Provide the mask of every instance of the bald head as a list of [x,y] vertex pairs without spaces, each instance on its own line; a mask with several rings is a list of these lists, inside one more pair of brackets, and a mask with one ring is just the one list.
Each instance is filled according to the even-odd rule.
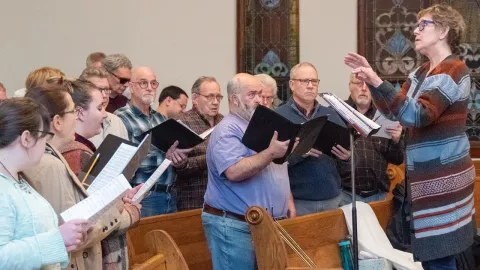
[[132,75],[130,85],[132,96],[132,102],[137,105],[144,104],[142,105],[149,106],[153,102],[156,96],[156,91],[158,84],[155,73],[148,67],[138,67],[132,70]]
[[248,121],[250,120],[253,113],[258,105],[261,101],[262,88],[262,84],[259,79],[249,74],[245,73],[239,73],[234,76],[229,82],[227,86],[227,90],[228,94],[230,112],[238,115]]
[[227,86],[227,91],[229,98],[234,94],[240,94],[240,93],[243,88],[247,88],[249,86],[258,86],[261,88],[261,81],[254,76],[246,73],[239,73],[234,76],[229,82]]
[[156,79],[156,76],[152,70],[151,68],[147,67],[136,67],[138,68],[134,68],[132,72],[132,81],[138,81],[138,79],[143,77],[150,76],[154,76]]

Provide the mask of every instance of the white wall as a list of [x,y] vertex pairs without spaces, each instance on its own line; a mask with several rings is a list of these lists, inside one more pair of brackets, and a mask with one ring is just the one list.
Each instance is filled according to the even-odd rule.
[[[3,1],[0,19],[0,82],[4,83],[10,97],[15,89],[22,88],[26,77],[30,71],[42,66],[58,67],[70,76],[78,76],[84,67],[86,55],[94,51],[102,51],[108,54],[120,52],[126,54],[136,66],[144,65],[153,67],[161,84],[159,89],[171,84],[177,85],[188,91],[196,78],[202,75],[216,76],[223,90],[226,91],[226,84],[236,71],[235,59],[236,21],[236,0],[145,0],[141,1],[121,0],[91,0],[73,1],[51,0],[36,1],[19,0],[15,1]],[[347,92],[348,69],[343,66],[343,57],[348,51],[356,50],[356,0],[329,1],[313,0],[300,0],[300,60],[312,62],[317,68],[321,77],[320,91],[331,91],[345,96]],[[225,98],[220,111],[227,112],[227,103]]]
[[357,0],[326,1],[324,0],[300,0],[300,61],[310,62],[316,66],[321,81],[319,87],[319,92],[331,92],[336,94],[340,97],[346,99],[349,94],[348,86],[350,69],[344,65],[343,61],[344,57],[349,51],[357,52]]

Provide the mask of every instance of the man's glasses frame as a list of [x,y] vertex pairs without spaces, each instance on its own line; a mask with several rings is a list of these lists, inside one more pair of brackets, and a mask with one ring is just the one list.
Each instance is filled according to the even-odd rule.
[[313,86],[318,86],[320,82],[320,80],[318,79],[290,79],[293,81],[298,81],[302,84],[300,85],[307,86],[310,82],[312,85]]
[[118,79],[120,84],[123,85],[124,85],[129,82],[130,82],[131,79],[127,78],[124,78],[119,76],[112,72],[107,70],[108,74],[109,73]]
[[139,85],[139,87],[143,89],[147,89],[149,84],[151,85],[152,89],[157,89],[159,86],[159,82],[155,80],[149,82],[145,80],[140,80],[142,81],[131,81],[131,83],[135,83]]
[[215,99],[220,102],[225,97],[222,95],[216,95],[212,94],[208,95],[204,95],[199,93],[194,93],[204,97],[209,101],[211,102],[212,101]]

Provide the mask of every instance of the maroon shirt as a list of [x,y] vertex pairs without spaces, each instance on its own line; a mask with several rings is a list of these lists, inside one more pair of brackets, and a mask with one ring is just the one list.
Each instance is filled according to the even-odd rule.
[[117,95],[117,96],[113,98],[109,97],[109,102],[106,108],[106,111],[112,113],[118,109],[125,106],[128,102],[129,101],[128,98],[122,95]]

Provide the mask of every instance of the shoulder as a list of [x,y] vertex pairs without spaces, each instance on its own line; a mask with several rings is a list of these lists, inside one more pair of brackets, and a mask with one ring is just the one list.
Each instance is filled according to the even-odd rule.
[[287,113],[293,110],[293,108],[292,108],[290,103],[286,103],[276,108],[275,111],[280,114],[282,114],[282,115]]
[[50,175],[56,175],[62,171],[66,173],[65,166],[62,161],[57,158],[49,153],[44,153],[41,158],[39,163],[35,166],[23,172],[34,182],[43,180],[43,176]]
[[248,127],[248,123],[243,123],[242,124],[241,119],[237,119],[237,117],[230,114],[227,114],[219,123],[213,132],[216,134],[215,138],[220,139],[225,137],[229,137],[233,135],[237,135],[242,136],[244,132],[244,127],[245,129],[247,125]]
[[112,114],[118,116],[119,118],[123,118],[127,116],[132,114],[132,111],[129,105],[127,105],[125,106],[120,108],[116,110],[116,111]]

